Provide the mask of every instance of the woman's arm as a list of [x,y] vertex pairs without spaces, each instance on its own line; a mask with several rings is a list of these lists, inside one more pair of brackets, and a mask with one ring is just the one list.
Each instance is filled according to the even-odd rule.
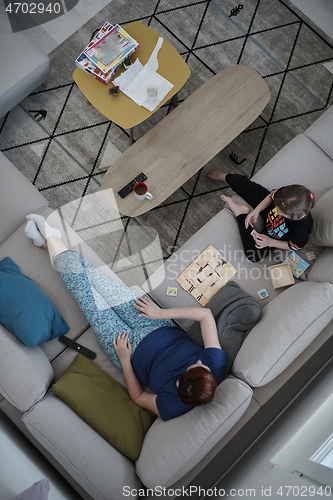
[[135,374],[130,360],[132,349],[129,341],[128,340],[128,334],[124,333],[119,333],[118,337],[113,339],[113,344],[121,363],[126,385],[130,397],[138,406],[150,410],[159,417],[159,414],[156,403],[156,395],[143,390],[142,386],[138,381]]
[[253,226],[254,223],[257,222],[258,217],[260,212],[266,208],[272,203],[272,199],[270,194],[269,194],[259,203],[255,209],[248,214],[245,221],[245,226],[247,229],[249,225]]
[[201,331],[205,348],[212,347],[222,349],[219,340],[215,320],[211,311],[207,309],[196,307],[187,307],[179,308],[161,309],[147,297],[142,297],[135,300],[135,307],[141,311],[140,316],[152,319],[188,319],[200,322]]

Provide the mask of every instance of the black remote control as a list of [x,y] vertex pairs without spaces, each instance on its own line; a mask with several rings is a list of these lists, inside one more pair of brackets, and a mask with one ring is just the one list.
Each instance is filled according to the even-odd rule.
[[135,178],[119,191],[118,193],[120,196],[120,197],[124,198],[133,191],[133,188],[136,183],[140,182],[144,182],[147,178],[147,176],[142,172]]
[[60,341],[69,347],[84,355],[88,358],[92,360],[96,358],[96,353],[90,350],[74,341],[63,335],[59,337],[59,341]]

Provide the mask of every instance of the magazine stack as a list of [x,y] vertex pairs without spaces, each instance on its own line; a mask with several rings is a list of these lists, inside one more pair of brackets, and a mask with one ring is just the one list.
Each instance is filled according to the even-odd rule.
[[113,25],[106,22],[75,61],[76,65],[95,78],[105,84],[107,84],[115,74],[125,59],[131,55],[140,45],[119,25]]

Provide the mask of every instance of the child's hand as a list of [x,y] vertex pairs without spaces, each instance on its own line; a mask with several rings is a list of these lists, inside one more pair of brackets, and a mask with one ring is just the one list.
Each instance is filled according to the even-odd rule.
[[245,227],[248,228],[249,226],[249,225],[253,227],[254,223],[257,222],[258,216],[259,216],[259,212],[255,209],[256,210],[250,211],[245,220]]
[[161,309],[147,297],[145,296],[146,297],[141,297],[137,299],[135,299],[135,302],[134,307],[141,311],[140,317],[143,317],[151,319],[159,319],[161,316]]
[[122,364],[126,359],[130,360],[131,355],[132,351],[132,347],[130,343],[128,338],[128,334],[124,332],[120,332],[117,337],[113,338],[113,344],[116,352]]
[[266,235],[260,234],[258,233],[256,237],[254,239],[256,248],[260,249],[265,247],[270,246],[271,240],[271,238]]

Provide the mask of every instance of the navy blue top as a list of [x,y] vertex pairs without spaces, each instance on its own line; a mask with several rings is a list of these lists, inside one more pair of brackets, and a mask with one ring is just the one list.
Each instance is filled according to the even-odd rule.
[[155,330],[146,336],[135,349],[132,359],[132,365],[136,376],[141,385],[149,387],[157,396],[156,401],[157,408],[162,420],[167,420],[185,413],[193,408],[182,403],[177,393],[176,382],[184,371],[199,360],[210,369],[218,384],[223,380],[228,357],[226,352],[217,348],[204,348],[196,344],[178,327],[163,327]]

